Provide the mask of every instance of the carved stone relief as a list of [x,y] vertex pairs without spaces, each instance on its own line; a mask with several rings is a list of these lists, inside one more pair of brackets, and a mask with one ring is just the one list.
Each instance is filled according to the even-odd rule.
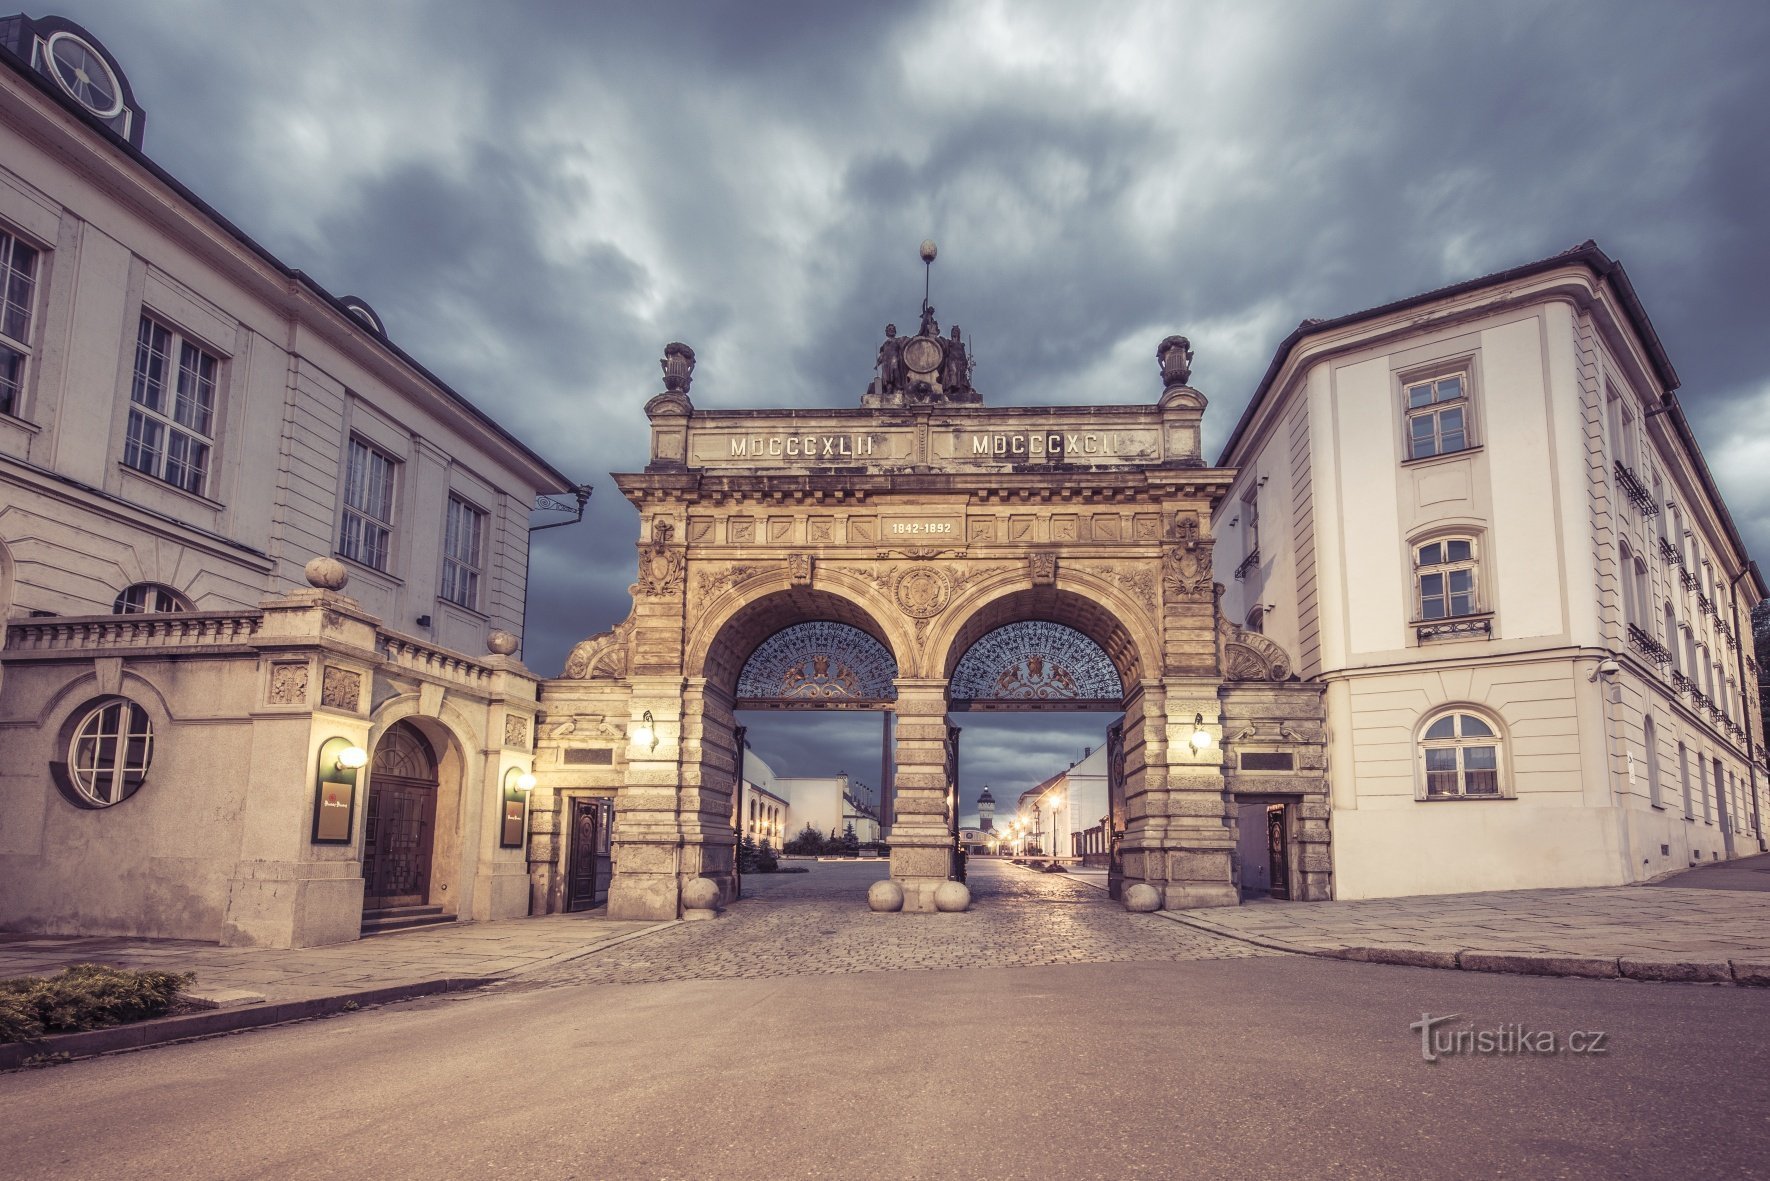
[[1057,554],[1048,552],[1029,555],[1028,560],[1029,575],[1033,585],[1051,585],[1055,583],[1057,564]]
[[761,565],[751,564],[741,564],[714,571],[704,571],[699,574],[696,584],[697,593],[704,598],[755,575],[763,572],[768,568]]
[[628,651],[632,620],[632,615],[614,628],[586,639],[575,646],[569,655],[562,676],[571,679],[588,679],[602,677],[618,679],[628,676]]
[[328,665],[324,668],[321,689],[321,704],[330,707],[354,711],[359,708],[362,675],[356,672]]
[[515,747],[525,750],[529,749],[529,731],[527,718],[516,714],[505,714],[505,725],[504,744],[509,747]]
[[270,675],[268,701],[271,705],[301,705],[306,703],[309,679],[309,666],[304,663],[282,663],[273,665]]
[[1170,534],[1171,542],[1164,554],[1163,587],[1170,597],[1194,600],[1211,596],[1211,559],[1212,541],[1201,538],[1197,514],[1182,512],[1177,517]]
[[796,586],[808,586],[812,583],[813,560],[810,555],[801,553],[788,554],[787,561],[787,568],[791,585]]

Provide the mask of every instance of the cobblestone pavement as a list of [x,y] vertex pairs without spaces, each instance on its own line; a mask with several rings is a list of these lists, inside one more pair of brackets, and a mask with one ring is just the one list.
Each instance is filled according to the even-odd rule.
[[1176,912],[1217,929],[1319,949],[1359,946],[1638,958],[1668,961],[1770,960],[1770,901],[1761,894],[1722,889],[1641,888],[1630,887],[1509,891],[1444,896],[1301,903],[1257,901],[1239,907]]
[[975,903],[969,912],[952,914],[875,914],[865,907],[866,887],[886,874],[886,863],[817,862],[808,874],[751,876],[744,881],[745,896],[712,921],[682,924],[571,962],[522,974],[526,982],[541,985],[764,977],[1087,963],[1237,958],[1279,954],[1241,942],[1198,931],[1159,916],[1128,913],[1096,887],[1058,874],[1042,874],[1009,864],[973,858],[968,876]]

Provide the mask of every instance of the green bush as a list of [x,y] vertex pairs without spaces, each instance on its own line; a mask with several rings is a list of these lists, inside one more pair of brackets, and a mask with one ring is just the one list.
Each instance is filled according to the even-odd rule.
[[169,1009],[180,991],[194,981],[194,975],[150,970],[121,969],[99,964],[81,964],[66,968],[59,976],[0,979],[0,1043],[36,1040],[46,1034],[99,1029],[161,1016]]

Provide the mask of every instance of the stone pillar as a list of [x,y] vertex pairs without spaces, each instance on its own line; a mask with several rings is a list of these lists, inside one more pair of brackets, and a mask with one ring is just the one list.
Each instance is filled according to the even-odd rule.
[[[674,919],[679,917],[683,842],[680,793],[684,695],[681,677],[631,677],[630,715],[627,724],[626,777],[617,795],[612,848],[614,871],[609,891],[608,915],[616,919]],[[646,712],[651,713],[652,742],[642,741]]]
[[901,680],[897,681],[895,762],[893,767],[894,803],[889,834],[891,875],[905,889],[905,912],[933,912],[935,889],[952,874],[952,835],[947,821],[949,785],[947,771],[948,722],[945,680]]
[[360,854],[367,789],[367,769],[358,772],[350,844],[317,844],[312,837],[320,747],[331,737],[368,749],[370,684],[378,656],[375,647],[377,621],[351,599],[328,589],[298,590],[260,603],[264,621],[254,640],[261,669],[254,711],[240,849],[221,932],[221,943],[231,946],[306,947],[358,939],[364,904]]
[[736,860],[737,835],[732,823],[733,799],[739,790],[742,758],[735,745],[736,720],[731,697],[704,678],[690,678],[684,697],[683,742],[680,801],[683,859],[680,874],[681,883],[703,876],[720,885],[722,903],[737,899]]
[[[1236,844],[1236,832],[1223,773],[1223,733],[1216,681],[1169,680],[1166,689],[1166,822],[1163,829],[1162,883],[1165,910],[1240,904],[1239,893],[1233,881],[1233,856]],[[1201,750],[1193,745],[1194,734],[1202,729],[1210,743]]]

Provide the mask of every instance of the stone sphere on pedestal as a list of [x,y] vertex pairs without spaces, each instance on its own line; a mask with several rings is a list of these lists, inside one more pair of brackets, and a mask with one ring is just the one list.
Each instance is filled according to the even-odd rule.
[[486,644],[488,649],[491,653],[502,656],[509,656],[515,652],[519,644],[518,638],[510,632],[499,629],[488,633]]
[[310,560],[303,569],[308,582],[315,588],[333,591],[340,591],[349,582],[349,573],[347,567],[338,559],[326,555]]
[[970,891],[964,883],[956,881],[947,881],[939,884],[934,891],[934,903],[937,911],[951,913],[962,912],[968,909],[971,899]]
[[685,911],[711,912],[717,909],[720,893],[719,885],[712,880],[704,877],[697,877],[687,882],[682,888],[682,903]]
[[1123,897],[1124,905],[1128,911],[1143,913],[1153,912],[1161,909],[1162,900],[1160,891],[1155,887],[1146,883],[1136,883],[1126,889]]
[[889,878],[873,883],[868,890],[867,899],[871,911],[884,913],[901,911],[904,905],[905,895],[902,884]]

